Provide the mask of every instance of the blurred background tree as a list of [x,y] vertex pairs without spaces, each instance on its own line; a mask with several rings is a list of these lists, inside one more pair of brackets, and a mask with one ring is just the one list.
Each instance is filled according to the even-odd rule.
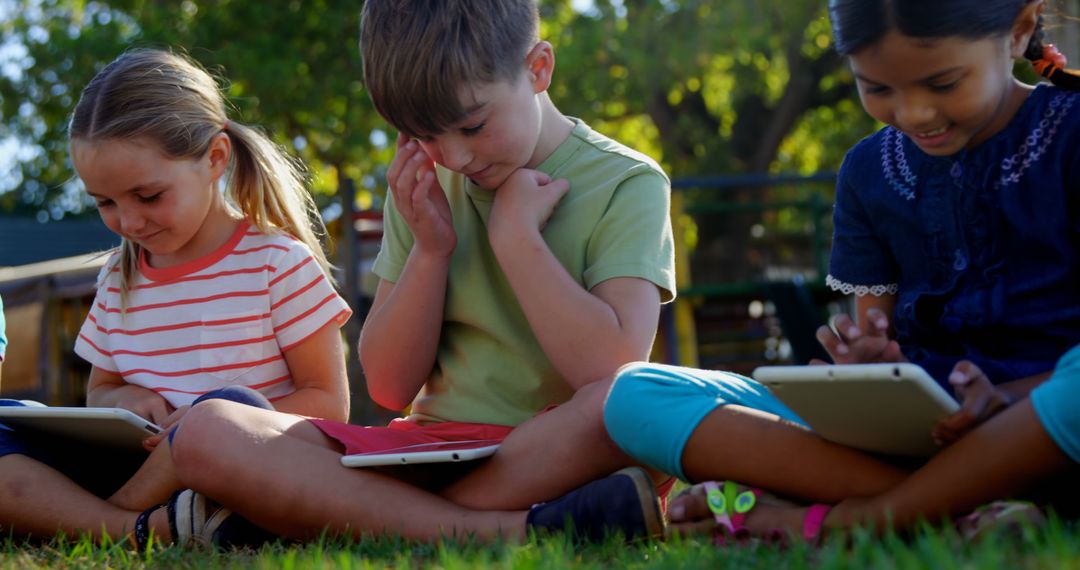
[[[378,209],[385,192],[383,174],[391,158],[394,135],[373,110],[362,83],[358,45],[360,2],[352,0],[168,0],[0,0],[0,216],[29,216],[43,222],[96,215],[71,170],[66,147],[65,123],[82,87],[105,64],[131,45],[182,50],[228,82],[224,88],[239,121],[261,125],[310,166],[312,191],[328,221],[355,210]],[[876,128],[859,105],[849,72],[832,48],[824,0],[540,0],[543,37],[555,45],[557,62],[551,96],[562,111],[657,159],[674,178],[715,175],[835,172],[847,148]],[[808,223],[799,214],[748,210],[689,221],[680,237],[696,250],[691,273],[696,282],[760,280],[763,263],[750,242],[775,228]],[[348,290],[356,291],[356,243],[351,224],[342,224],[337,257]],[[749,187],[729,190],[723,199],[735,203],[784,198],[793,188]],[[1050,33],[1067,54],[1078,52],[1075,24]],[[1056,0],[1055,9],[1080,16],[1080,0]],[[687,202],[715,199],[712,190],[686,189]],[[827,205],[833,191],[828,185],[795,190],[815,192]],[[349,346],[354,346],[361,320],[354,317],[348,327]],[[776,251],[776,245],[759,243],[758,250]]]

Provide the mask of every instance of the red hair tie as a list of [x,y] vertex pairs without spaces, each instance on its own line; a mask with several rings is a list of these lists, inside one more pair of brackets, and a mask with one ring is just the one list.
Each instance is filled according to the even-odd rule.
[[1048,44],[1043,47],[1042,56],[1038,59],[1032,62],[1035,71],[1041,75],[1048,78],[1056,71],[1063,70],[1067,67],[1067,59],[1065,55],[1061,53],[1055,45]]
[[223,124],[222,130],[223,132],[228,131],[229,126],[230,122],[227,120],[225,120]]

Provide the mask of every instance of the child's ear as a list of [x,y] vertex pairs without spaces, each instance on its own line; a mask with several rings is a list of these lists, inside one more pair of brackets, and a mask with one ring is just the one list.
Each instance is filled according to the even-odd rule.
[[216,182],[223,175],[228,165],[231,154],[231,140],[226,133],[222,132],[212,136],[209,148],[206,155],[209,162],[210,171],[212,179]]
[[547,90],[551,83],[555,60],[553,49],[550,43],[545,41],[540,41],[533,47],[527,55],[525,61],[528,78],[533,87],[535,93],[540,93]]
[[1031,38],[1038,26],[1040,16],[1045,6],[1045,0],[1033,0],[1022,8],[1012,28],[1010,36],[1010,54],[1013,59],[1023,58]]

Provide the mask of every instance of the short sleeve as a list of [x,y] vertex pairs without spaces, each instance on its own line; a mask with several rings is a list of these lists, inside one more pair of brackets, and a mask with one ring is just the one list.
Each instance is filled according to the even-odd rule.
[[898,272],[892,256],[875,231],[874,225],[861,200],[855,174],[856,161],[850,153],[839,173],[833,217],[834,233],[829,266],[829,274],[826,280],[828,286],[845,294],[866,295],[896,294],[898,287]]
[[586,253],[587,258],[584,274],[585,287],[589,289],[606,280],[621,277],[633,277],[649,281],[660,287],[662,302],[670,302],[675,296],[674,248],[670,214],[670,187],[666,177],[651,170],[631,177],[620,183],[613,195],[607,209],[592,232]]
[[380,278],[389,282],[396,283],[402,273],[414,240],[410,230],[395,205],[392,194],[388,192],[386,198],[383,213],[383,235],[380,248],[373,266],[373,272]]
[[2,362],[5,356],[7,343],[5,321],[2,297],[0,297],[0,362]]
[[95,367],[114,374],[120,369],[112,356],[107,325],[110,321],[107,316],[110,311],[118,312],[120,307],[110,307],[109,286],[120,287],[116,279],[118,258],[115,254],[103,266],[97,279],[97,291],[87,316],[80,330],[74,349],[75,353]]
[[293,241],[287,252],[275,261],[275,270],[269,284],[271,320],[282,353],[299,344],[331,322],[340,326],[344,324],[352,313],[347,303],[337,292],[306,245]]

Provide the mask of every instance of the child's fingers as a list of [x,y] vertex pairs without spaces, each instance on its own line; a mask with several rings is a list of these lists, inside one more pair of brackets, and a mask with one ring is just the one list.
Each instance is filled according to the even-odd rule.
[[992,388],[992,384],[979,367],[970,361],[962,360],[956,364],[948,379],[954,390],[959,398],[964,398],[968,391],[974,388],[984,388],[988,390]]
[[669,520],[672,524],[681,523],[694,523],[703,519],[713,522],[713,516],[708,507],[706,496],[704,493],[698,493],[696,488],[690,492],[681,494],[672,500],[669,506],[668,511]]
[[551,181],[541,183],[545,188],[556,193],[560,200],[569,191],[570,187],[569,181],[564,178],[562,178]]
[[190,408],[190,405],[185,405],[178,408],[169,415],[164,421],[159,424],[161,427],[166,429],[176,424]]
[[[407,157],[403,162],[397,176],[394,180],[393,187],[403,217],[409,221],[415,221],[415,214],[413,207],[415,193],[418,182],[418,173],[427,156],[413,146],[410,154],[408,150],[403,158]],[[413,141],[409,145],[416,145]]]
[[409,141],[403,141],[400,134],[394,157],[391,162],[386,174],[387,180],[393,191],[403,166],[411,156],[414,149],[409,146]]
[[902,362],[906,361],[902,351],[898,342],[894,340],[890,340],[882,352],[882,360],[888,362]]
[[435,177],[434,172],[429,170],[421,173],[418,181],[412,190],[410,198],[411,203],[411,207],[417,220],[430,219],[437,215],[434,205],[431,200],[430,191],[434,183]]
[[885,335],[888,331],[889,325],[888,319],[885,313],[878,308],[872,307],[867,310],[865,317],[868,330],[871,334]]
[[817,330],[815,334],[816,338],[834,360],[838,356],[845,356],[849,353],[849,349],[846,344],[842,342],[834,330],[829,325],[822,325]]
[[830,321],[830,326],[841,340],[847,343],[855,340],[862,336],[862,331],[851,318],[849,315],[841,313],[833,317]]
[[147,438],[142,441],[143,448],[147,451],[153,451],[167,435],[168,431],[166,430],[154,435]]

